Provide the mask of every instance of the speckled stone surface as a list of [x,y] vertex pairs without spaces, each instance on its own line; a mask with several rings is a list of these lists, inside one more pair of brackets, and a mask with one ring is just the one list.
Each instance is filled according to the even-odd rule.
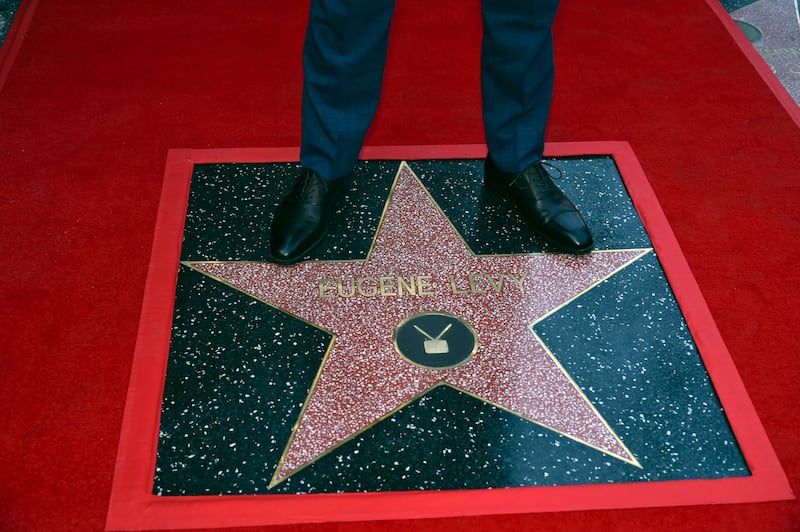
[[746,6],[753,3],[758,0],[720,0],[721,5],[729,12],[731,12]]
[[761,0],[745,5],[731,14],[735,20],[748,24],[757,29],[761,38],[753,44],[796,103],[800,106],[800,11],[798,7],[798,0]]
[[3,44],[20,4],[20,0],[0,0],[0,47]]
[[313,381],[313,368],[321,363],[330,335],[184,267],[180,267],[168,373],[165,385],[159,441],[158,462],[155,478],[155,492],[159,494],[191,493],[200,494],[236,493],[258,493],[264,490],[263,477],[279,459]]
[[[181,256],[183,260],[266,260],[268,256],[271,217],[279,201],[292,187],[300,166],[290,163],[222,165],[215,164],[198,165],[193,177]],[[329,260],[350,260],[366,257],[394,176],[397,171],[397,164],[378,162],[369,164],[361,162],[353,173],[359,175],[345,196],[338,214],[332,221],[326,241],[315,251],[314,258]]]
[[[662,269],[611,157],[589,157],[552,160],[563,176],[557,182],[580,207],[594,233],[598,251],[579,260],[553,253],[523,225],[507,201],[481,187],[481,161],[410,161],[408,171],[428,189],[398,186],[391,199],[418,213],[424,227],[382,212],[400,164],[394,161],[361,162],[348,200],[341,208],[330,234],[310,263],[278,270],[263,263],[272,208],[291,186],[294,164],[198,165],[193,175],[179,278],[154,489],[159,495],[290,493],[481,488],[729,477],[749,474]],[[441,309],[468,285],[449,285],[450,298],[436,298],[436,309],[458,313],[477,330],[483,347],[488,332],[504,330],[509,322],[530,323],[509,337],[518,353],[541,352],[535,367],[555,363],[550,384],[526,377],[510,381],[491,377],[526,367],[523,358],[496,356],[506,367],[483,375],[480,354],[457,368],[437,371],[418,368],[391,373],[394,385],[378,380],[380,397],[413,387],[384,412],[373,412],[347,430],[335,432],[336,420],[351,424],[348,406],[368,404],[346,399],[348,390],[391,366],[363,364],[342,383],[331,381],[328,402],[311,402],[311,389],[324,388],[323,369],[347,334],[360,336],[381,310],[374,297],[331,298],[351,301],[355,307],[332,306],[329,323],[310,323],[325,315],[319,294],[308,293],[291,305],[293,290],[314,285],[324,269],[328,278],[364,267],[381,258],[379,229],[411,243],[387,250],[399,265],[419,254],[430,274],[478,271],[522,269],[569,282],[570,275],[590,284],[536,311],[531,310],[564,287],[550,283],[529,284],[533,300],[486,290],[495,299],[479,301],[487,293],[458,294],[466,303]],[[518,390],[580,390],[566,409],[546,408],[538,414],[504,403],[491,392]],[[310,432],[329,431],[325,446],[290,445],[306,414],[318,416],[335,408],[342,410]],[[611,437],[591,445],[582,431],[597,421]],[[588,272],[616,255],[623,261],[593,278]],[[380,331],[371,343],[389,342],[385,357],[391,356],[391,337]],[[391,297],[385,302],[387,316],[406,298]],[[447,291],[449,284],[432,282],[431,292]],[[275,309],[282,304],[302,320]],[[413,366],[396,356],[395,367]],[[394,328],[402,312],[386,320]],[[453,228],[461,237],[443,238]],[[592,415],[574,414],[585,406]],[[262,293],[245,279],[256,279]],[[335,404],[339,385],[343,404]],[[629,451],[635,461],[619,456]]]

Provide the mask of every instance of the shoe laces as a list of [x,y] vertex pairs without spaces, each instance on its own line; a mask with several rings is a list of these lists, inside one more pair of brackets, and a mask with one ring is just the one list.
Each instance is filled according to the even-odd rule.
[[293,193],[295,197],[302,200],[306,200],[316,198],[320,196],[320,191],[325,192],[327,187],[323,179],[310,170],[303,173],[298,181]]
[[[556,166],[550,163],[543,161],[536,161],[523,171],[518,174],[510,184],[511,185],[521,189],[525,189],[531,187],[541,193],[544,193],[553,190],[559,190],[552,181],[554,179],[561,179],[564,173]],[[554,170],[558,173],[554,176],[546,169],[549,168]]]

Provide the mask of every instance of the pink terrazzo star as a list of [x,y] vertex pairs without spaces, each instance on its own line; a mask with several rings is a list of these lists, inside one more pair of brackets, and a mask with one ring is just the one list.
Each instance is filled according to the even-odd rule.
[[[640,465],[530,327],[650,251],[642,249],[598,252],[582,256],[551,254],[474,256],[405,162],[401,167],[368,259],[354,262],[305,262],[288,268],[269,263],[217,262],[193,262],[189,266],[328,331],[335,336],[272,481],[278,483],[439,384],[448,385],[628,463]],[[398,354],[392,341],[396,326],[412,315],[426,312],[445,313],[459,317],[477,332],[479,347],[472,358],[455,368],[438,370],[415,365]]]

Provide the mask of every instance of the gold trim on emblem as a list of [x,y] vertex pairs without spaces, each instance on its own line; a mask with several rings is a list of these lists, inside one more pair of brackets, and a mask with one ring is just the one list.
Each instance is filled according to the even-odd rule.
[[[472,360],[478,349],[480,344],[477,332],[467,321],[453,314],[442,312],[421,312],[407,317],[398,324],[394,330],[392,340],[395,351],[406,361],[416,366],[426,369],[436,371],[451,369],[465,364]],[[450,344],[445,336],[456,323],[462,325],[471,335],[473,340],[470,352],[455,363],[443,366],[431,366],[412,359],[408,354],[404,353],[398,342],[398,333],[410,323],[424,316],[435,316],[444,317],[448,322],[440,331],[426,331],[420,325],[411,324],[415,331],[419,333],[422,350],[425,355],[432,357],[451,355]]]

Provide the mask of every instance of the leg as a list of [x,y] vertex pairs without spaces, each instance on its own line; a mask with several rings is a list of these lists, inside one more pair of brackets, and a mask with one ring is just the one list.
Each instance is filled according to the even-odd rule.
[[380,95],[390,24],[394,8],[394,0],[312,0],[303,56],[304,82],[302,101],[302,136],[300,162],[305,167],[293,189],[281,202],[274,215],[270,240],[270,254],[275,263],[290,264],[299,261],[324,239],[337,200],[343,193],[348,180],[344,179],[355,166],[364,138],[376,111]]
[[558,7],[558,0],[483,0],[482,92],[484,123],[489,151],[498,167],[507,172],[519,172],[542,157],[545,131],[552,94],[554,69],[552,35],[552,26]]
[[485,181],[503,192],[518,205],[524,217],[534,230],[560,249],[573,253],[586,253],[593,247],[593,240],[584,220],[573,204],[555,185],[541,163],[544,147],[545,131],[552,97],[554,72],[552,26],[558,7],[558,0],[483,0],[484,35],[482,53],[482,90],[484,121],[489,152],[485,167]]
[[348,175],[357,161],[364,137],[376,111],[380,95],[391,20],[394,9],[394,0],[313,0],[311,4],[310,14],[303,54],[304,82],[302,105],[302,127],[301,162],[306,168],[313,169],[326,179],[336,179]]

